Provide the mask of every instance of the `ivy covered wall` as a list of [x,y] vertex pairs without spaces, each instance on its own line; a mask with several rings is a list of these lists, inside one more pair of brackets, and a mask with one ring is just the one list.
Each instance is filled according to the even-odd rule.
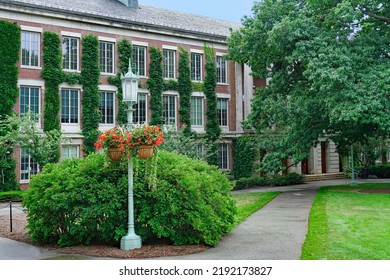
[[254,170],[255,151],[254,136],[244,135],[233,139],[232,145],[233,151],[232,150],[233,161],[233,165],[232,174],[236,180],[243,178],[251,177]]
[[148,88],[150,92],[150,106],[152,113],[150,124],[153,125],[163,125],[163,117],[162,112],[163,114],[162,99],[162,93],[164,86],[163,76],[162,71],[162,54],[160,49],[152,46],[149,50],[150,55],[149,76],[147,83]]
[[[11,22],[0,20],[0,40],[1,44],[0,49],[0,55],[1,59],[0,68],[0,120],[4,120],[9,115],[13,114],[13,108],[16,102],[18,95],[18,89],[17,85],[18,77],[18,73],[17,62],[19,61],[20,39],[21,34],[19,26]],[[17,188],[16,174],[15,173],[16,162],[12,155],[13,151],[12,149],[6,145],[1,145],[0,150],[0,190],[9,190]],[[9,132],[0,128],[0,137]]]
[[190,61],[189,54],[184,48],[180,48],[179,61],[179,65],[178,69],[179,73],[178,78],[178,91],[180,99],[180,107],[179,111],[180,117],[181,122],[184,127],[184,132],[187,136],[191,134],[191,119],[190,115],[191,111],[191,103],[192,85],[191,78]]

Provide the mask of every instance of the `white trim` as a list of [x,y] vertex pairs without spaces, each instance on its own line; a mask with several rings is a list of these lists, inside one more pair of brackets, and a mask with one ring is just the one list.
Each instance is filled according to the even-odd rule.
[[42,70],[42,67],[38,66],[40,67],[34,66],[20,65],[20,68],[23,69],[27,69],[38,70]]
[[115,43],[117,42],[116,38],[109,37],[99,36],[98,37],[98,41],[103,41],[108,42]]
[[171,95],[178,96],[178,92],[176,91],[164,91],[163,90],[162,95]]
[[146,42],[136,41],[131,40],[133,41],[131,41],[132,45],[144,47],[148,47],[150,45]]
[[150,95],[150,93],[148,89],[138,88],[137,92],[140,93]]
[[230,101],[231,97],[231,94],[229,93],[216,93],[216,97],[218,98],[225,99],[229,99]]
[[61,36],[64,37],[75,37],[81,39],[81,33],[70,32],[66,31],[61,31]]
[[98,85],[99,90],[104,91],[114,91],[116,92],[118,90],[116,86],[110,85]]
[[178,47],[176,46],[167,45],[163,45],[162,48],[163,49],[177,51],[178,49]]
[[43,29],[40,27],[35,27],[23,25],[20,25],[21,31],[27,31],[39,33],[43,33]]
[[229,53],[226,53],[216,52],[216,56],[219,56],[224,58],[226,62],[228,61],[223,57],[225,56]]
[[204,54],[204,50],[198,49],[192,49],[191,47],[190,52],[191,53]]
[[201,97],[205,98],[205,94],[202,92],[192,92],[191,97]]
[[18,83],[17,84],[18,88],[20,88],[20,86],[32,86],[44,88],[45,82],[43,80],[25,79],[18,79]]

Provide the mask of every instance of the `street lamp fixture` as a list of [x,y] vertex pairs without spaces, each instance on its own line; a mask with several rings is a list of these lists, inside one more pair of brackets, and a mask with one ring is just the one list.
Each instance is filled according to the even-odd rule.
[[[142,241],[140,236],[136,235],[135,231],[134,220],[134,205],[133,182],[133,159],[130,157],[128,160],[128,234],[121,239],[120,248],[122,250],[129,250],[143,247],[142,246]],[[130,58],[128,71],[125,75],[121,74],[122,89],[123,95],[123,101],[127,106],[127,126],[128,130],[132,130],[133,116],[134,111],[133,106],[137,102],[138,88],[138,83],[139,77],[132,72]]]

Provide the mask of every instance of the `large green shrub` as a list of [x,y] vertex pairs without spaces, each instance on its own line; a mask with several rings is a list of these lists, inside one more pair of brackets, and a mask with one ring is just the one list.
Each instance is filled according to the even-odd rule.
[[266,186],[283,186],[294,185],[303,183],[303,175],[294,172],[292,173],[280,175],[280,174],[269,175],[264,177],[260,177],[254,176],[247,178],[241,178],[237,180],[234,189],[237,190],[245,189],[253,187]]
[[[84,159],[67,160],[57,164],[48,164],[41,173],[32,177],[30,187],[25,196],[24,203],[27,208],[28,228],[33,240],[45,243],[56,243],[60,246],[67,246],[77,244],[102,243],[117,244],[127,231],[127,164],[107,164],[103,154],[93,154]],[[211,167],[199,160],[193,160],[181,155],[160,151],[158,155],[157,181],[156,188],[150,189],[145,176],[144,162],[136,161],[134,181],[135,213],[136,232],[145,240],[155,238],[168,238],[175,244],[205,243],[214,246],[221,237],[229,231],[234,223],[235,205],[230,192],[231,187],[225,176],[216,167]]]

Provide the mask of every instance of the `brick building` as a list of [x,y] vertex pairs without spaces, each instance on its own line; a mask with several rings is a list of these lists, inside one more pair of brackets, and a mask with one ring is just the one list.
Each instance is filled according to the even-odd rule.
[[[117,43],[125,38],[133,44],[133,60],[135,71],[139,74],[141,83],[145,84],[149,74],[149,47],[159,47],[163,54],[163,79],[178,79],[178,47],[183,47],[190,53],[191,65],[191,79],[196,82],[205,80],[205,63],[203,47],[205,43],[214,47],[216,51],[217,71],[217,97],[218,117],[222,131],[223,139],[219,145],[219,167],[224,170],[230,170],[233,166],[231,152],[231,139],[240,135],[243,131],[241,124],[250,111],[250,101],[253,96],[253,88],[254,82],[248,66],[225,60],[224,56],[227,52],[226,40],[230,29],[239,29],[239,24],[211,18],[140,5],[134,0],[96,0],[92,1],[72,0],[67,1],[57,0],[0,0],[0,19],[14,22],[21,27],[21,44],[18,86],[20,95],[14,110],[21,115],[29,110],[40,115],[39,126],[44,127],[43,106],[45,91],[45,82],[41,75],[43,63],[43,34],[46,30],[55,32],[60,36],[62,44],[62,67],[65,72],[80,73],[82,68],[81,58],[82,52],[81,40],[85,35],[92,34],[98,37],[100,54],[100,92],[101,102],[100,109],[102,116],[99,129],[104,130],[115,126],[118,109],[117,88],[108,82],[109,76],[116,76],[118,69],[118,56]],[[59,87],[61,128],[63,136],[71,140],[61,145],[61,158],[82,157],[83,136],[81,134],[82,124],[81,120],[83,91],[83,85],[62,83]],[[205,131],[205,118],[206,100],[203,92],[193,92],[191,100],[191,129],[200,133]],[[30,175],[39,171],[39,167],[31,158],[25,149],[16,149],[15,154],[17,161],[17,178],[22,185],[28,183]],[[180,97],[176,91],[164,91],[163,96],[163,113],[166,124],[179,128],[178,106]],[[134,115],[134,121],[140,123],[148,122],[151,115],[149,103],[150,97],[148,90],[140,88],[138,92],[138,101]]]

